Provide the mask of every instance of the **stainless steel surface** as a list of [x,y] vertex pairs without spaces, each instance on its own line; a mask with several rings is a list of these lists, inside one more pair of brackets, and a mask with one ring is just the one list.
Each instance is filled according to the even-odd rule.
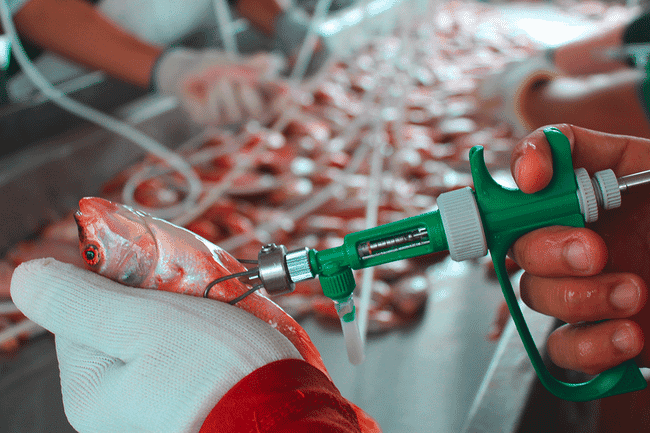
[[[513,321],[510,321],[505,329],[473,402],[462,430],[463,433],[489,433],[501,431],[513,431],[518,422],[525,403],[520,397],[519,390],[532,388],[536,374],[517,332]],[[544,352],[546,338],[554,326],[554,320],[548,316],[544,316],[529,309],[524,304],[520,303],[522,311],[540,353]]]
[[259,278],[270,295],[280,295],[292,292],[295,288],[295,284],[291,281],[285,260],[287,253],[286,247],[282,245],[269,244],[263,247],[258,256]]
[[[0,252],[17,242],[35,233],[44,225],[62,216],[71,209],[76,208],[79,199],[86,195],[96,194],[101,185],[117,173],[143,156],[143,151],[134,144],[96,127],[86,126],[72,130],[64,135],[34,144],[19,152],[0,160],[0,222]],[[191,129],[185,117],[164,98],[151,97],[123,108],[119,116],[128,120],[146,133],[169,146],[175,146],[187,140],[196,132]]]
[[650,184],[650,170],[649,170],[621,177],[618,178],[619,188],[621,193],[627,192],[631,188],[642,185]]

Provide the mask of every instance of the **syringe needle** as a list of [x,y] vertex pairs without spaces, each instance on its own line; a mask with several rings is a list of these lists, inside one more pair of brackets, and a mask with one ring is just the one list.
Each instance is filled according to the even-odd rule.
[[629,188],[638,186],[648,184],[650,183],[650,170],[645,171],[628,175],[617,178],[620,193],[628,192]]

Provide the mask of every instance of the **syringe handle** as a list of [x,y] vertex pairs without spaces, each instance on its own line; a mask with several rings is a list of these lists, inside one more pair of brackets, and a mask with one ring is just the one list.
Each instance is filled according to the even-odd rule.
[[544,131],[551,148],[554,168],[554,177],[545,189],[533,194],[524,194],[521,190],[505,188],[494,181],[485,165],[482,148],[473,148],[470,152],[470,159],[477,203],[480,210],[488,246],[505,299],[524,346],[542,384],[555,396],[570,401],[586,401],[639,390],[646,387],[646,382],[636,364],[631,360],[600,374],[591,380],[583,383],[565,383],[553,377],[546,367],[527,326],[506,271],[505,260],[508,250],[519,237],[538,228],[556,225],[584,227],[584,222],[576,194],[577,187],[571,157],[570,145],[567,138],[556,128],[548,128]]

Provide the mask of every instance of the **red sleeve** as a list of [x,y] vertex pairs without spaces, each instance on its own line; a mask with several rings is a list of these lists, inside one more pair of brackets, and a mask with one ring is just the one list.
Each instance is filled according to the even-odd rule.
[[273,362],[255,371],[244,378],[221,399],[209,414],[201,428],[200,433],[228,432],[235,433],[360,433],[361,431],[355,410],[334,385],[320,370],[301,360],[290,359]]

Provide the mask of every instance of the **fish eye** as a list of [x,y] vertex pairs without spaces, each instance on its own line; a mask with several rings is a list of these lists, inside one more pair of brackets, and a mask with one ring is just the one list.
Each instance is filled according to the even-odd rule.
[[83,258],[86,262],[87,263],[92,266],[97,265],[100,259],[100,254],[97,247],[96,246],[91,244],[87,246],[83,252]]

